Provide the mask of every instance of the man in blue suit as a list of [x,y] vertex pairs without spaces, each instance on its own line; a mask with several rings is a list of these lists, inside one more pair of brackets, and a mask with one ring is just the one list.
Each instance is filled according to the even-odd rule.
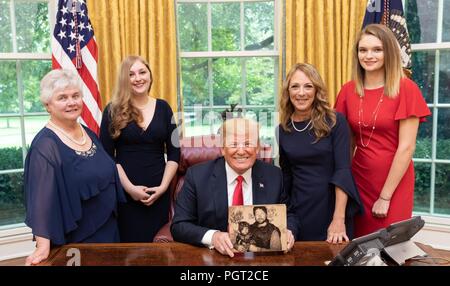
[[[171,226],[171,230],[174,240],[200,246],[204,245],[225,255],[234,256],[233,245],[227,232],[228,224],[228,207],[237,203],[247,205],[287,203],[288,197],[284,192],[282,174],[279,168],[256,159],[260,147],[259,142],[259,125],[252,120],[241,118],[234,118],[224,122],[221,128],[223,146],[221,150],[223,157],[193,166],[187,170],[184,184],[176,202],[174,218]],[[292,233],[288,230],[288,250],[292,248],[294,241]],[[238,189],[243,191],[236,195]]]

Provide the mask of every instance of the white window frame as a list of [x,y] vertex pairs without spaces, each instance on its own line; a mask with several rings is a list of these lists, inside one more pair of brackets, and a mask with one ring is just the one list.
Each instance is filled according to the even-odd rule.
[[[177,0],[175,4],[191,4],[200,3],[207,4],[207,18],[208,24],[207,41],[208,51],[197,52],[183,52],[178,41],[178,47],[180,60],[187,58],[208,58],[208,78],[209,106],[183,106],[184,111],[193,109],[197,110],[216,111],[222,111],[230,106],[224,105],[215,105],[213,100],[212,63],[212,58],[237,58],[260,57],[267,58],[269,57],[274,59],[274,74],[275,78],[274,85],[274,105],[251,105],[247,103],[245,91],[246,77],[246,71],[244,63],[243,64],[241,79],[241,101],[246,104],[239,105],[244,112],[248,109],[259,108],[272,108],[275,110],[277,103],[279,88],[278,84],[280,53],[280,41],[281,31],[280,27],[281,21],[280,21],[282,5],[281,1],[273,0]],[[249,2],[274,2],[274,49],[269,51],[266,50],[246,51],[244,49],[245,26],[244,21],[244,3]],[[240,51],[212,51],[212,19],[211,4],[216,3],[240,3],[240,29],[241,33],[240,38]],[[211,124],[210,132],[215,133],[214,127]],[[179,39],[178,34],[176,39]],[[180,88],[180,93],[183,93]]]
[[[27,153],[26,149],[25,126],[25,117],[31,117],[48,116],[48,113],[44,112],[25,112],[23,103],[24,103],[23,89],[21,88],[23,85],[23,81],[20,75],[21,73],[17,72],[20,68],[20,60],[51,60],[52,58],[51,53],[22,53],[17,51],[16,31],[15,3],[26,2],[28,3],[33,2],[48,2],[48,13],[50,32],[49,37],[51,38],[55,21],[56,9],[56,1],[52,0],[10,0],[11,26],[12,31],[13,51],[9,53],[0,53],[0,61],[9,60],[9,61],[16,60],[16,79],[18,84],[19,112],[17,113],[0,113],[0,118],[19,118],[20,122],[21,134],[22,157],[24,162]],[[19,233],[23,235],[24,229],[30,233],[32,233],[30,229],[26,227],[24,223],[18,223],[20,224],[4,225],[0,226],[0,241],[4,240],[5,237],[11,237],[11,229],[20,230]],[[23,173],[24,169],[16,169],[0,170],[0,175],[19,173]]]
[[440,52],[443,50],[450,50],[450,42],[442,42],[444,5],[444,0],[438,0],[437,36],[436,43],[426,43],[412,44],[412,52],[423,51],[435,51],[434,76],[434,86],[433,103],[427,104],[433,114],[432,131],[432,150],[431,158],[413,158],[413,162],[427,163],[431,164],[430,185],[430,201],[429,212],[413,212],[416,214],[429,217],[431,222],[438,225],[446,225],[450,227],[450,215],[438,214],[434,212],[436,169],[436,164],[450,164],[450,159],[437,159],[436,156],[438,118],[439,109],[450,108],[450,103],[439,103],[438,100],[439,93],[440,61]]

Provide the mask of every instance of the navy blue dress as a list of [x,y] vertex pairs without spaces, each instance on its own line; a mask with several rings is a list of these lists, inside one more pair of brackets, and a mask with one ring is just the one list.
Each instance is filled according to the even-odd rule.
[[[315,136],[311,129],[299,132],[291,128],[292,132],[286,132],[279,125],[280,166],[283,172],[284,185],[290,198],[290,209],[294,212],[289,216],[295,218],[288,221],[288,227],[294,234],[296,240],[309,241],[322,241],[327,239],[327,230],[332,220],[335,206],[335,186],[340,187],[348,196],[345,221],[347,235],[351,239],[353,235],[353,216],[362,210],[360,199],[351,173],[350,162],[350,136],[347,121],[341,114],[337,112],[336,119],[336,124],[332,129],[331,134],[315,143]],[[301,130],[306,127],[308,121],[294,122],[296,129]]]
[[[132,122],[122,129],[119,137],[114,141],[110,135],[109,130],[111,120],[109,112],[110,104],[105,108],[101,124],[100,139],[105,149],[116,162],[122,166],[132,184],[150,187],[159,186],[162,181],[166,163],[164,156],[165,150],[167,150],[167,161],[173,161],[178,163],[180,156],[179,142],[176,124],[171,122],[173,113],[167,102],[157,98],[154,116],[148,127],[144,130],[136,123]],[[169,218],[170,192],[166,191],[152,206],[145,206],[139,201],[134,201],[126,192],[127,202],[119,205],[119,229],[122,242],[151,242],[159,229],[167,223]]]
[[90,242],[95,243],[120,242],[117,221],[117,208],[118,202],[126,200],[123,191],[115,164],[104,150],[96,136],[91,130],[85,128],[87,134],[93,140],[90,150],[83,152],[75,151],[65,144],[61,140],[53,131],[44,127],[34,138],[26,158],[24,172],[26,203],[26,218],[25,223],[32,229],[33,235],[49,239],[52,245],[62,245],[68,243]]

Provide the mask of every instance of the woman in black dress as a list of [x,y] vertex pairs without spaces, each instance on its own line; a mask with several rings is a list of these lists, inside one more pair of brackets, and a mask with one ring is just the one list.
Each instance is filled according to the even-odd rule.
[[353,233],[353,216],[363,208],[350,170],[350,136],[347,122],[342,115],[333,111],[329,105],[326,87],[316,68],[308,64],[296,64],[287,75],[280,100],[280,126],[279,131],[280,163],[283,173],[284,185],[290,196],[290,209],[294,211],[293,219],[288,220],[288,228],[293,231],[296,240],[307,240],[311,241],[326,240],[331,243],[339,243],[352,237]]
[[70,243],[108,243],[119,242],[119,233],[117,223],[117,203],[125,201],[116,166],[114,162],[103,149],[95,133],[76,121],[82,113],[83,104],[80,80],[76,72],[56,69],[48,73],[41,81],[41,100],[50,115],[47,125],[35,136],[28,151],[25,163],[24,174],[24,183],[26,199],[26,225],[30,227],[36,241],[36,249],[26,260],[26,265],[35,265],[48,258],[50,247]]
[[[172,118],[173,114],[171,109],[166,101],[150,97],[149,93],[153,79],[149,65],[144,59],[138,56],[129,56],[121,64],[117,81],[111,103],[107,105],[103,113],[100,134],[100,139],[105,149],[115,161],[117,165],[121,182],[126,192],[127,203],[119,205],[119,229],[122,242],[151,242],[160,228],[168,222],[169,204],[170,195],[167,191],[170,182],[176,172],[180,155],[177,128]],[[167,154],[167,164],[164,156],[165,150]]]

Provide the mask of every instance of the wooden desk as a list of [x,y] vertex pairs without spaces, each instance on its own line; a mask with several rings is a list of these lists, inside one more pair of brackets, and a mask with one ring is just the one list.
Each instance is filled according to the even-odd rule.
[[[141,266],[145,265],[160,266],[324,266],[326,261],[330,260],[346,245],[332,245],[325,242],[296,242],[292,251],[287,254],[253,253],[238,254],[233,258],[221,255],[217,251],[180,243],[139,243],[105,244],[70,244],[52,250],[49,259],[39,265],[48,266],[66,266],[70,259],[74,257],[70,249],[78,249],[80,254],[80,266]],[[450,251],[438,250],[426,245],[417,244],[432,257],[443,257],[450,260]],[[429,259],[423,262],[417,261],[410,261],[406,265],[430,265],[442,263],[442,261],[435,261]]]

